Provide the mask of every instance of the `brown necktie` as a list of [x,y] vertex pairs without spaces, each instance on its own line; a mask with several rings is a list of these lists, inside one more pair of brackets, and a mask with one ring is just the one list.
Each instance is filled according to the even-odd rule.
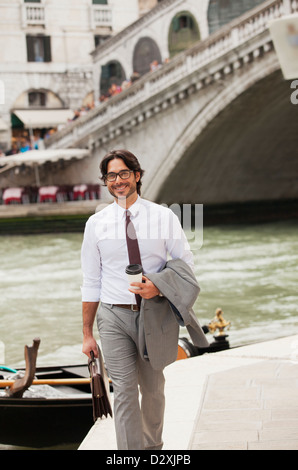
[[[130,264],[138,264],[142,265],[138,242],[136,233],[135,228],[131,220],[130,219],[130,215],[131,215],[129,210],[127,210],[126,213],[126,237],[128,252],[129,260]],[[140,295],[136,294],[135,294],[137,304],[140,308],[141,301],[141,299]]]

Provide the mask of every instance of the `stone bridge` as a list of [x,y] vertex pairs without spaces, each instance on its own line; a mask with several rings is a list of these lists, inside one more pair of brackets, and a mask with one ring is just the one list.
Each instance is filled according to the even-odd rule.
[[[298,197],[297,179],[298,175],[297,150],[298,146],[297,117],[298,108],[291,104],[291,84],[283,79],[268,29],[268,21],[298,10],[298,2],[290,0],[268,0],[177,55],[157,70],[144,75],[129,88],[114,96],[52,137],[48,142],[49,148],[64,148],[77,147],[90,149],[91,157],[78,163],[82,182],[95,183],[98,179],[100,161],[107,151],[116,148],[127,148],[138,156],[145,171],[142,194],[145,198],[166,203],[202,203],[207,205],[253,201],[268,201],[284,199],[294,199]],[[120,34],[119,45],[123,43],[125,32]],[[141,28],[145,29],[145,20],[141,20]],[[113,38],[113,48],[117,42],[117,38]],[[176,2],[169,1],[170,6]]]

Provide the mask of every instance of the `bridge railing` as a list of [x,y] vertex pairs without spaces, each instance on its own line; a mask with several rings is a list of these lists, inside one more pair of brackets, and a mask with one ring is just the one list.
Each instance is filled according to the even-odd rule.
[[[69,146],[74,142],[87,137],[93,130],[106,127],[114,119],[126,113],[155,95],[161,93],[169,87],[175,84],[207,65],[268,29],[268,22],[273,19],[281,17],[287,10],[294,11],[298,10],[298,0],[268,0],[259,6],[241,16],[186,51],[176,56],[169,62],[156,71],[148,73],[127,89],[103,103],[55,134],[46,141],[46,147]],[[136,125],[134,121],[142,119],[140,115],[136,118],[132,117],[131,126]]]
[[[198,43],[194,46],[183,53],[177,60],[177,64],[175,64],[175,57],[170,65],[173,69],[181,61],[187,64],[187,70],[189,74],[193,67],[196,69],[213,61],[259,34],[267,30],[269,21],[282,16],[284,12],[284,0],[269,0],[238,18],[211,35],[205,40]],[[162,74],[162,68],[158,73]]]

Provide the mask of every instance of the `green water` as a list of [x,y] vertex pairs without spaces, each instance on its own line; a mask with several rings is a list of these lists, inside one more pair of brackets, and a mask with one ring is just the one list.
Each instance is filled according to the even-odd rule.
[[[261,225],[206,227],[203,232],[204,246],[200,247],[201,236],[195,236],[191,243],[195,258],[197,278],[201,287],[201,293],[195,305],[195,312],[203,325],[213,318],[216,307],[222,307],[227,320],[232,321],[229,337],[231,346],[272,339],[298,333],[297,307],[298,303],[298,222],[281,222]],[[85,357],[81,352],[81,314],[80,287],[82,277],[80,267],[81,234],[54,234],[19,237],[0,237],[0,290],[1,296],[0,319],[0,340],[5,344],[5,364],[13,367],[23,364],[24,344],[31,344],[35,336],[42,338],[38,358],[38,365],[53,365],[85,362]]]

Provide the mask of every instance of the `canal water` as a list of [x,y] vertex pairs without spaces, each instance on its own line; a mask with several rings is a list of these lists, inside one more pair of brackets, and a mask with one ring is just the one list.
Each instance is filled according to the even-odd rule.
[[[203,245],[201,233],[187,232],[195,258],[196,274],[201,288],[201,292],[194,309],[202,325],[207,324],[214,316],[216,308],[223,308],[225,319],[232,323],[228,333],[231,346],[235,346],[274,339],[298,333],[298,307],[298,220],[263,224],[207,227],[203,231]],[[41,339],[37,365],[53,365],[86,363],[86,358],[81,352],[81,308],[80,287],[82,278],[80,266],[80,253],[82,234],[53,234],[29,236],[0,236],[0,291],[1,295],[0,318],[0,340],[5,344],[5,365],[13,367],[24,365],[24,344],[31,344],[34,336]],[[180,336],[187,335],[182,328]],[[0,444],[0,449],[7,448]]]
[[[196,274],[201,288],[201,292],[194,309],[202,324],[207,324],[214,316],[216,308],[222,308],[226,319],[232,322],[228,337],[232,346],[267,340],[297,333],[298,329],[298,221],[251,225],[207,227],[203,229],[203,245],[201,234],[187,233],[195,258]],[[80,251],[83,234],[48,234],[31,236],[0,236],[0,291],[1,295],[0,318],[0,340],[5,344],[5,364],[14,367],[24,364],[24,344],[31,344],[34,337],[39,337],[41,341],[37,365],[55,365],[75,363],[86,360],[81,351],[81,308],[80,287],[82,279],[80,264]],[[182,328],[181,335],[187,334]]]

